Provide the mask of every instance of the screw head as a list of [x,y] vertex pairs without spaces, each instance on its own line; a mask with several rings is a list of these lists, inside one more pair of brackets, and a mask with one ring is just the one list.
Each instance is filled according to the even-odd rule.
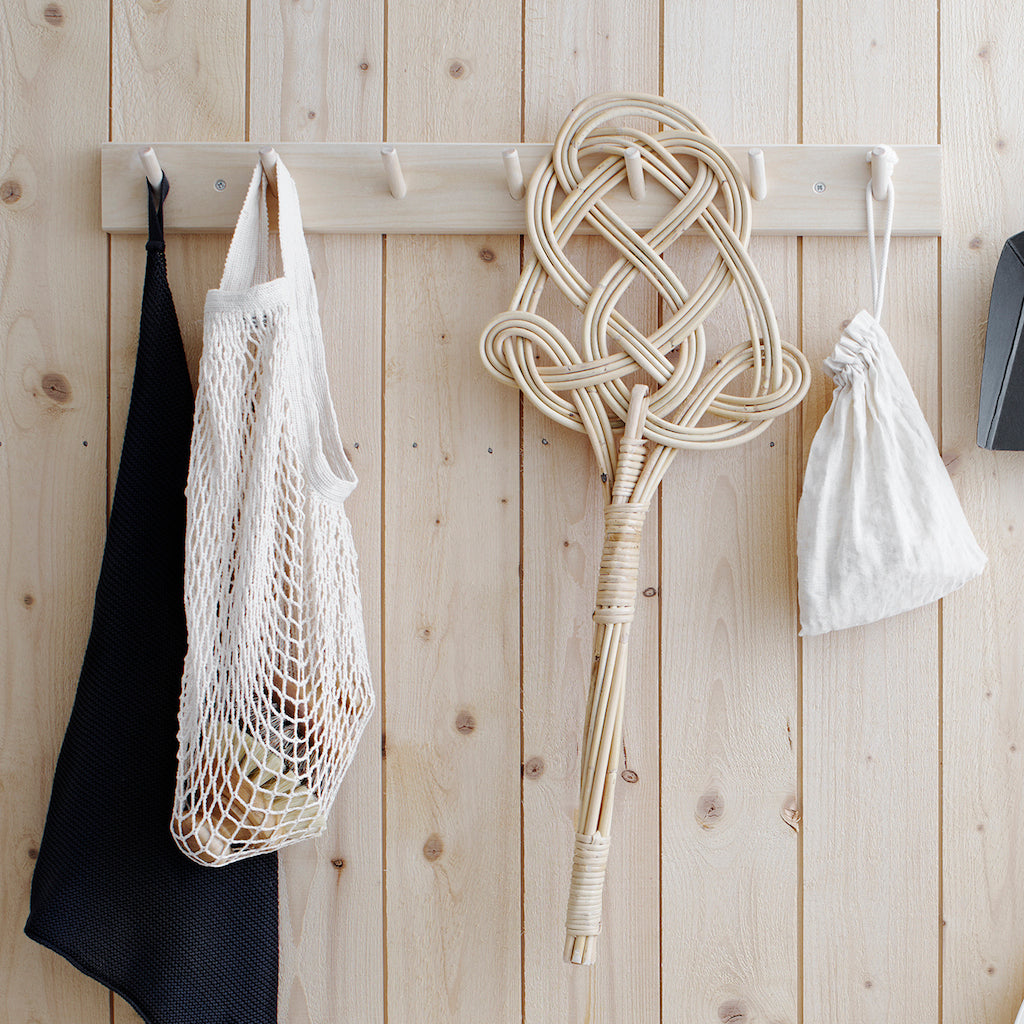
[[218,191],[222,191],[226,189],[226,181],[223,179],[217,179],[215,183],[215,189]]
[[814,192],[820,194],[826,192],[826,187],[825,182],[819,181],[814,183],[813,188]]

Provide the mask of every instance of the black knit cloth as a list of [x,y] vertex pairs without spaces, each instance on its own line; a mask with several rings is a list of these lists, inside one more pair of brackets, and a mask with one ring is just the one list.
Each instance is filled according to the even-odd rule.
[[26,933],[126,999],[149,1024],[273,1024],[276,1020],[278,971],[278,899],[276,854],[254,857],[220,868],[203,867],[189,860],[175,846],[170,831],[177,753],[177,716],[186,639],[183,599],[185,499],[193,408],[192,391],[166,271],[163,235],[163,203],[169,187],[165,176],[159,194],[150,187],[148,253],[134,385],[89,639],[74,705],[57,764],[45,827],[34,872]]

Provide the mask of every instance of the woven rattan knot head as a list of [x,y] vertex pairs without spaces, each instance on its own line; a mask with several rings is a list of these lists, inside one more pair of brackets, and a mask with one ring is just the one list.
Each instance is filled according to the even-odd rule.
[[[509,309],[491,320],[480,339],[485,366],[502,382],[520,389],[545,415],[589,437],[606,494],[605,538],[594,619],[596,665],[586,718],[565,957],[575,963],[592,963],[600,926],[603,885],[623,716],[627,643],[635,606],[640,540],[645,514],[665,472],[679,448],[733,447],[763,432],[775,417],[794,408],[806,394],[810,376],[803,354],[782,340],[768,294],[746,248],[752,230],[749,190],[732,158],[690,113],[656,96],[604,94],[578,104],[559,131],[551,155],[533,174],[526,197],[528,232],[532,249]],[[659,187],[670,195],[673,206],[650,230],[636,231],[609,194],[628,180],[627,153],[635,178],[637,152],[648,193]],[[737,289],[747,336],[709,363],[704,323],[731,288]],[[701,231],[712,244],[713,257],[702,279],[686,288],[665,255],[687,231]],[[614,250],[612,262],[597,282],[589,281],[565,254],[568,240],[584,225],[601,235]],[[657,291],[663,312],[658,328],[646,335],[619,310],[619,301],[640,275]],[[582,326],[574,341],[536,310],[549,280],[582,313]]]

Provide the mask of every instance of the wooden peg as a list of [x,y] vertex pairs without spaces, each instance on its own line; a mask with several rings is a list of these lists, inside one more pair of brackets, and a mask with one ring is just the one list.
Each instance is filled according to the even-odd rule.
[[158,159],[152,146],[139,149],[138,154],[150,184],[156,191],[160,189],[163,177],[163,172]]
[[502,158],[504,166],[509,194],[513,199],[518,200],[522,199],[525,193],[525,183],[518,151],[515,147],[511,147],[502,151]]
[[762,201],[767,197],[768,191],[765,158],[763,150],[759,148],[748,149],[748,162],[750,189],[753,200]]
[[273,147],[267,147],[260,149],[259,154],[260,160],[268,180],[268,187],[276,193],[277,185],[276,167],[279,158],[276,151]]
[[871,166],[872,197],[877,201],[884,201],[888,195],[894,168],[899,159],[892,147],[881,145],[873,148],[867,155],[867,160]]
[[397,199],[403,199],[407,194],[407,187],[397,152],[393,146],[386,146],[381,149],[381,155],[384,164],[390,191],[393,197]]
[[642,164],[642,160],[639,149],[633,145],[625,149],[625,160],[629,190],[633,200],[643,200],[646,192]]

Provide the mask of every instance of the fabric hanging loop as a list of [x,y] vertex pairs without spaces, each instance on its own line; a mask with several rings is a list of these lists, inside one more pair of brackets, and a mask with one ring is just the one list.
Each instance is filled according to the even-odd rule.
[[867,232],[872,290],[873,312],[874,318],[880,322],[882,312],[895,204],[895,188],[890,180],[886,197],[886,218],[881,250],[880,262],[876,254],[876,245],[874,211],[874,199],[870,180],[866,189]]

